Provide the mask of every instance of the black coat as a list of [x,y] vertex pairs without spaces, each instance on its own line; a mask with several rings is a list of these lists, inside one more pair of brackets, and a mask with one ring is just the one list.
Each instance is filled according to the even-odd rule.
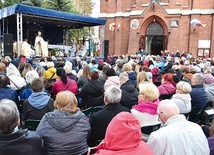
[[131,105],[135,105],[138,101],[138,92],[134,85],[132,84],[130,80],[128,80],[128,81],[122,84],[120,88],[121,88],[122,92],[122,97],[120,103],[125,106],[128,104]]
[[25,100],[23,103],[23,119],[21,120],[26,121],[28,119],[32,119],[41,120],[42,118],[45,114],[54,110],[54,100],[50,98],[50,99],[45,107],[41,109],[37,109],[30,104],[28,100]]
[[95,146],[96,141],[104,139],[105,134],[106,130],[107,127],[110,122],[114,116],[115,116],[119,113],[123,111],[130,112],[130,110],[128,108],[124,107],[119,103],[112,103],[114,104],[109,104],[107,105],[101,110],[91,115],[90,119],[91,129],[91,134],[88,142],[89,146]]
[[90,80],[85,84],[83,86],[79,94],[79,98],[80,97],[83,99],[88,96],[94,97],[98,97],[102,95],[104,90],[104,86],[103,82],[98,79],[99,80]]
[[43,154],[42,147],[42,140],[41,136],[34,131],[29,131],[26,129],[21,129],[11,134],[0,134],[0,154],[3,155],[41,155]]

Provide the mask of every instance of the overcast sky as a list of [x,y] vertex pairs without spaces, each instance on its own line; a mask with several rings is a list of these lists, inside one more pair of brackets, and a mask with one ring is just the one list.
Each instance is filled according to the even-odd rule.
[[91,1],[95,3],[95,4],[94,8],[92,12],[92,17],[98,17],[100,12],[100,0],[93,0]]

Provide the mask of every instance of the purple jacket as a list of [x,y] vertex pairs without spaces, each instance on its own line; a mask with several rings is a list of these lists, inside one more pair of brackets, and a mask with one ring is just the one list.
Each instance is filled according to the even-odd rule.
[[166,82],[164,83],[159,86],[158,87],[158,88],[160,95],[163,94],[171,94],[175,93],[176,88],[175,88],[171,82]]
[[208,138],[208,142],[210,150],[210,155],[214,155],[214,134],[212,137]]

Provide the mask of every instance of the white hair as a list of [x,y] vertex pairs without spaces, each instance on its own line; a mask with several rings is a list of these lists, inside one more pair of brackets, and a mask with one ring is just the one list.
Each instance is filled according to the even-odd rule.
[[25,76],[25,77],[27,84],[31,84],[31,83],[35,78],[39,78],[39,75],[36,71],[32,70],[30,71],[28,71]]
[[63,67],[66,73],[71,73],[72,71],[72,66],[73,66],[71,62],[70,61],[66,61],[65,64],[65,66]]
[[184,93],[187,94],[191,92],[192,90],[192,89],[191,85],[187,82],[183,81],[179,81],[176,86],[176,88],[180,90]]
[[175,115],[178,115],[180,113],[179,110],[179,109],[175,103],[175,102],[169,99],[165,99],[165,100],[160,101],[158,105],[157,111],[158,115],[159,113],[163,113],[167,118],[169,118]]
[[108,103],[119,103],[121,101],[122,93],[121,89],[119,87],[115,86],[109,86],[105,91],[105,97]]

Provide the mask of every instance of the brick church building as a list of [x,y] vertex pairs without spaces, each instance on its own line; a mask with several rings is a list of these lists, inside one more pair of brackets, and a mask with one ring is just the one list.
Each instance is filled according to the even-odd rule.
[[155,55],[160,54],[161,50],[167,50],[174,55],[178,49],[181,52],[190,52],[194,56],[198,56],[202,57],[208,55],[214,58],[214,0],[143,0],[100,0],[100,18],[108,19],[105,26],[100,28],[100,38],[108,45],[108,53],[111,55],[125,54],[126,53],[133,54],[141,47],[146,50],[147,53]]

